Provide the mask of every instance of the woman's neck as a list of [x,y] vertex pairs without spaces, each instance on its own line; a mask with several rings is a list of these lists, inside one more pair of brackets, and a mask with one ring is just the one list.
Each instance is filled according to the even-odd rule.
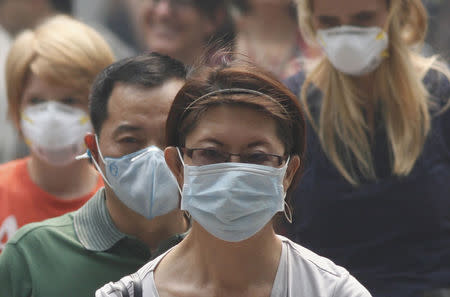
[[76,161],[66,166],[58,167],[52,166],[41,160],[36,156],[32,154],[27,165],[28,170],[31,180],[38,186],[45,191],[63,200],[67,200],[81,197],[90,193],[94,189],[98,182],[98,174],[86,160],[80,161]]
[[180,270],[188,267],[190,282],[203,286],[213,288],[221,292],[225,290],[235,291],[244,290],[254,286],[266,286],[270,293],[276,274],[280,259],[282,246],[281,241],[275,234],[271,222],[255,235],[249,239],[239,242],[226,242],[214,237],[210,234],[197,223],[193,221],[193,225],[189,235],[174,251],[172,258],[175,261],[181,261],[176,265],[187,266]]

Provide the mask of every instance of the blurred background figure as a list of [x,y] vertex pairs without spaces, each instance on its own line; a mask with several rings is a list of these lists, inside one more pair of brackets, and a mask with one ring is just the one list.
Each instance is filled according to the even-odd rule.
[[226,1],[220,0],[127,0],[127,4],[129,9],[139,46],[141,50],[149,50],[159,52],[170,56],[179,60],[188,65],[192,65],[204,52],[207,45],[213,43],[218,42],[225,44],[233,39],[231,22],[227,12]]
[[431,48],[430,54],[435,53],[440,54],[447,62],[450,58],[450,1],[446,0],[424,0],[424,4],[426,5],[429,15],[428,24],[428,29],[426,41]]
[[8,107],[7,103],[5,85],[5,70],[6,56],[11,43],[11,39],[19,32],[27,28],[32,28],[39,22],[45,18],[57,12],[70,14],[72,7],[72,0],[2,0],[0,3],[0,139],[2,139],[0,146],[0,164],[24,156],[28,153],[26,147],[14,128],[12,123],[7,116],[7,111]]
[[303,40],[299,30],[296,18],[296,8],[294,4],[291,0],[233,0],[231,4],[231,10],[236,29],[235,51],[246,55],[259,65],[275,74],[279,79],[284,79],[298,72],[301,68],[301,56],[313,56],[313,50],[308,47]]
[[[127,41],[131,39],[123,38],[131,35],[129,29],[127,34],[118,35],[113,29],[108,26],[108,22],[109,18],[116,18],[120,15],[126,15],[126,7],[124,3],[125,0],[98,0],[94,1],[88,0],[72,0],[73,4],[72,15],[79,20],[95,29],[107,42],[111,47],[117,59],[121,59],[133,56],[138,52],[132,44]],[[121,23],[121,28],[130,28],[130,22]],[[120,10],[121,14],[118,13]]]
[[0,3],[0,138],[2,142],[0,145],[0,164],[18,158],[23,157],[29,153],[26,146],[18,135],[7,115],[7,104],[4,73],[6,56],[12,39],[20,32],[24,30],[33,28],[47,17],[60,13],[71,15],[72,14],[85,21],[95,28],[110,45],[114,52],[116,57],[121,58],[127,57],[133,55],[135,51],[103,25],[102,16],[105,12],[105,3],[101,0],[94,1],[78,0],[1,0]]
[[300,73],[287,82],[290,89],[299,95],[308,119],[307,150],[304,176],[295,192],[294,231],[295,240],[318,253],[328,257],[348,269],[376,297],[394,296],[399,297],[420,297],[427,291],[450,288],[450,158],[450,94],[449,69],[436,56],[424,57],[420,50],[426,36],[427,13],[422,0],[297,0],[299,4],[299,21],[301,30],[308,41],[321,47],[324,53],[319,62],[307,74]]
[[60,215],[79,208],[103,185],[102,180],[92,166],[86,161],[75,161],[75,156],[85,150],[83,135],[92,129],[87,113],[89,89],[96,75],[104,68],[114,61],[113,53],[108,45],[99,34],[89,27],[67,16],[54,16],[34,30],[23,31],[13,42],[7,58],[6,67],[6,80],[9,110],[9,115],[31,152],[29,157],[9,162],[0,166],[0,249],[21,225]]
[[32,28],[44,19],[56,13],[57,12],[67,14],[71,14],[72,10],[72,0],[2,0],[0,3],[0,25],[10,34],[14,36],[24,29]]

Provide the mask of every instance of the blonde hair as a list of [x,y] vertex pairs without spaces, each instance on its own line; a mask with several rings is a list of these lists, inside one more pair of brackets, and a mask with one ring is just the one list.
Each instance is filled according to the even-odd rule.
[[23,93],[29,74],[31,73],[53,84],[74,89],[87,94],[94,79],[99,72],[114,61],[114,56],[109,46],[98,33],[86,25],[68,16],[58,15],[48,19],[34,30],[27,30],[18,35],[14,41],[9,51],[6,63],[6,81],[9,110],[9,115],[17,125],[20,118],[20,107]]
[[[389,55],[374,72],[373,89],[370,95],[380,109],[388,140],[392,172],[398,176],[404,176],[409,174],[421,153],[431,125],[430,104],[429,95],[422,81],[426,73],[432,68],[437,70],[449,77],[449,72],[445,65],[437,61],[436,57],[427,58],[423,57],[415,51],[425,38],[427,24],[427,14],[420,0],[387,0],[389,4],[389,14],[387,24],[387,30],[389,38]],[[342,176],[353,185],[358,185],[362,178],[370,180],[377,180],[372,156],[371,141],[374,131],[367,119],[367,113],[364,108],[367,97],[358,87],[357,80],[336,70],[326,58],[322,57],[307,77],[301,91],[300,97],[308,117],[318,134],[323,150]],[[307,41],[313,45],[317,45],[313,23],[312,0],[297,0],[300,27]],[[323,93],[321,109],[318,123],[312,116],[306,90],[313,84]]]

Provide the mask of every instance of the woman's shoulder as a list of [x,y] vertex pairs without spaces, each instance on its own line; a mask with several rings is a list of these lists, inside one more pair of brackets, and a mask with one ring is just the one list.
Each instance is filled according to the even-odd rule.
[[370,297],[371,295],[346,269],[336,264],[328,258],[323,257],[304,247],[284,237],[280,236],[286,252],[285,258],[289,266],[288,269],[292,275],[303,275],[301,282],[306,286],[311,283],[318,284],[324,288],[333,288],[333,296],[351,296]]
[[306,265],[311,266],[312,269],[316,269],[323,272],[328,274],[333,275],[339,278],[344,277],[349,273],[346,269],[342,267],[337,265],[329,259],[321,256],[306,248],[284,237],[280,236],[284,246],[286,247],[287,255],[292,261],[293,265]]
[[110,282],[99,289],[95,292],[95,297],[120,297],[124,296],[137,297],[143,295],[135,294],[137,290],[141,291],[145,288],[146,296],[151,297],[158,296],[155,285],[153,277],[153,272],[160,262],[164,257],[171,249],[169,250],[149,262],[139,269],[136,273],[126,276],[122,278],[116,282]]

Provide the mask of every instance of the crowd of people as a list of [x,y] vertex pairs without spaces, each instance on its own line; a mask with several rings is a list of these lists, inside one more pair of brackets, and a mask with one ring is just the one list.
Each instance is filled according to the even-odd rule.
[[127,44],[116,29],[84,22],[72,16],[73,1],[49,0],[1,0],[0,9],[0,97],[0,293],[0,297],[105,296],[223,296],[450,297],[450,133],[450,72],[446,61],[448,32],[426,34],[438,21],[427,16],[448,16],[448,1],[418,0],[116,0],[119,27],[126,26],[134,43]]

